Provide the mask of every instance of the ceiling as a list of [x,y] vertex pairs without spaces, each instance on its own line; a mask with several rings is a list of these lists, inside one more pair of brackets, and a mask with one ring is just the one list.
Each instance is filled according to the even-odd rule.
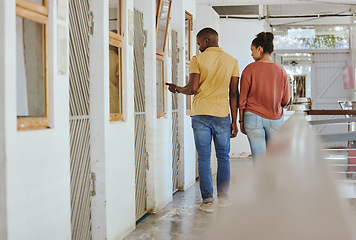
[[[210,4],[221,17],[247,19],[268,18],[272,26],[309,25],[349,25],[353,19],[356,19],[356,4],[355,0],[334,0],[312,1],[284,0],[272,0],[266,1],[256,0],[196,0],[198,4]],[[264,5],[261,8],[261,4],[265,4],[268,1],[268,5]]]
[[[265,4],[267,1],[265,0],[196,0],[196,3],[199,4],[222,5],[246,5]],[[300,4],[309,3],[326,3],[347,4],[355,4],[355,0],[268,0],[268,5],[269,4],[289,4],[296,3]]]

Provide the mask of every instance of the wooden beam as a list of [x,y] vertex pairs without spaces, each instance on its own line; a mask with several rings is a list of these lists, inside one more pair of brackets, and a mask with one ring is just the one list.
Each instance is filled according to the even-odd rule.
[[109,44],[115,46],[119,48],[122,48],[123,44],[122,42],[115,39],[109,38]]
[[16,6],[25,9],[32,11],[45,16],[48,16],[48,9],[47,7],[48,3],[49,2],[45,1],[45,6],[41,5],[25,0],[16,0]]
[[162,52],[157,49],[156,56],[156,60],[160,60],[160,61],[164,62],[165,58],[164,60],[164,52],[162,55]]
[[165,118],[166,117],[166,113],[164,112],[157,112],[157,118]]
[[163,52],[165,52],[165,50],[167,39],[168,30],[170,19],[171,9],[172,1],[169,2],[169,7],[168,12],[166,25],[165,32],[164,41],[163,48]]
[[156,6],[156,36],[158,32],[158,24],[160,15],[161,7],[161,1],[163,0],[156,0],[157,5]]
[[109,38],[115,39],[115,40],[119,41],[123,41],[123,36],[118,34],[111,31],[109,31]]
[[28,19],[35,22],[42,24],[47,24],[48,22],[48,17],[46,16],[22,7],[18,6],[16,8],[16,15],[23,18]]
[[48,117],[18,117],[17,120],[17,129],[20,130],[25,130],[42,129],[49,128],[49,121]]
[[123,113],[120,113],[116,114],[110,114],[110,122],[124,121],[124,115]]

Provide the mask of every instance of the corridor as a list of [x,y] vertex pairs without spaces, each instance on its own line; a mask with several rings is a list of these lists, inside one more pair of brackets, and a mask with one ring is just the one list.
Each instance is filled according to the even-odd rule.
[[[291,103],[306,99],[311,110],[340,109],[338,100],[355,101],[356,39],[356,0],[301,1],[297,0],[7,0],[0,0],[0,240],[68,240],[177,239],[228,239],[220,236],[203,238],[210,224],[226,211],[236,214],[229,223],[238,226],[249,235],[242,240],[268,240],[264,237],[251,238],[257,224],[262,232],[277,232],[290,216],[289,211],[275,222],[275,229],[264,230],[265,219],[259,216],[274,200],[267,202],[258,194],[269,193],[269,187],[285,187],[282,197],[275,198],[287,204],[301,196],[304,203],[326,185],[325,195],[312,202],[318,206],[305,211],[307,216],[314,208],[329,217],[329,209],[342,212],[333,208],[340,200],[335,192],[332,203],[325,174],[316,175],[323,156],[312,151],[320,151],[315,141],[309,140],[316,135],[348,132],[348,125],[315,126],[315,135],[303,135],[298,126],[302,125],[305,134],[310,134],[309,125],[303,119],[287,127],[290,152],[284,152],[286,142],[283,138],[272,154],[280,153],[278,157],[270,157],[251,187],[243,178],[251,175],[253,169],[249,142],[246,135],[240,133],[230,142],[231,167],[232,171],[231,194],[246,198],[250,208],[242,208],[250,217],[250,222],[229,209],[217,209],[212,215],[197,210],[201,201],[197,173],[197,159],[191,117],[195,107],[193,96],[170,92],[164,83],[173,83],[182,87],[189,83],[191,58],[200,53],[195,36],[202,28],[211,27],[219,33],[219,47],[238,61],[239,76],[254,59],[251,55],[251,42],[259,32],[272,32],[274,37],[273,61],[284,68],[290,80],[292,96]],[[356,158],[356,150],[334,142],[329,147],[340,147],[342,156],[332,153],[340,174],[345,177],[345,168],[355,169],[356,165],[347,157]],[[351,172],[341,181],[342,197],[352,204],[348,212],[354,212],[356,193]],[[307,121],[334,119],[336,115],[306,117]],[[284,109],[285,121],[296,112],[290,107]],[[217,169],[214,149],[211,168],[214,175]],[[294,213],[300,213],[302,208],[291,204]],[[310,191],[303,194],[295,193],[294,188],[301,186],[299,191]],[[339,236],[331,239],[352,240],[356,238],[343,238]],[[320,203],[329,202],[321,211]],[[270,159],[280,166],[270,164]],[[297,163],[301,171],[295,171]],[[280,240],[296,240],[289,237]],[[295,229],[294,223],[289,226]]]
[[[205,213],[198,210],[201,200],[198,181],[190,188],[184,192],[180,191],[174,194],[173,201],[162,210],[156,214],[152,214],[140,222],[137,226],[136,230],[131,233],[126,239],[127,240],[145,239],[156,240],[171,240],[194,239],[199,239],[202,234],[206,232],[210,223],[226,209],[217,208],[213,214]],[[252,168],[252,158],[236,158],[231,160],[231,188],[232,190],[241,177],[242,177],[251,172]],[[215,182],[213,187],[216,187]]]

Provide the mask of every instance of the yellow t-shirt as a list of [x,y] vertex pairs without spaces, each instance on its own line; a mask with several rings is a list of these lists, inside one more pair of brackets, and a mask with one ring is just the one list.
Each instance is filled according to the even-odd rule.
[[194,96],[191,112],[191,116],[198,115],[208,115],[220,117],[225,117],[229,115],[229,89],[231,77],[239,77],[239,68],[237,60],[225,52],[219,47],[209,47],[203,52],[193,57],[190,62],[190,73],[196,73],[200,74],[200,79],[198,91]]

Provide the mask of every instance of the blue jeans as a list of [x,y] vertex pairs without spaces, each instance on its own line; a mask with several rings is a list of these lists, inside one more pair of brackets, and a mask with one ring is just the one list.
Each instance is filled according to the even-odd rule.
[[218,163],[217,176],[217,192],[218,198],[228,198],[228,191],[230,183],[230,163],[229,159],[230,145],[230,137],[231,129],[230,116],[226,117],[218,117],[206,115],[199,115],[195,116],[192,116],[192,125],[197,153],[198,153],[198,166],[200,189],[203,202],[214,202],[210,160],[211,156],[211,146],[212,138],[214,141],[216,155]]
[[254,158],[259,155],[265,153],[266,145],[271,137],[273,137],[282,125],[284,120],[283,121],[283,117],[277,120],[272,120],[264,118],[258,115],[251,112],[244,112],[244,127],[249,141],[252,154]]

